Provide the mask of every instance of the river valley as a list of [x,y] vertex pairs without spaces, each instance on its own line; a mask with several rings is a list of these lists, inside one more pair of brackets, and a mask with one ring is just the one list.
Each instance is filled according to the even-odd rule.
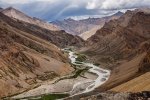
[[79,94],[86,93],[92,91],[96,88],[98,87],[107,81],[110,75],[110,71],[105,69],[103,69],[96,65],[92,63],[88,63],[83,61],[79,61],[78,58],[80,55],[74,52],[68,48],[62,50],[66,53],[68,53],[71,63],[75,68],[75,72],[70,75],[64,76],[56,79],[50,82],[48,81],[43,83],[38,87],[23,93],[15,96],[11,98],[17,99],[24,98],[32,98],[40,100],[40,97],[41,99],[43,95],[56,94],[66,94],[70,96],[76,95]]

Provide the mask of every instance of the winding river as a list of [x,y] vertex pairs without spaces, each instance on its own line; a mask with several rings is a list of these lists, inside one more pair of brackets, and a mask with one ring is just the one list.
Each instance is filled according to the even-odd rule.
[[[92,73],[97,75],[98,76],[95,80],[89,81],[85,81],[79,82],[75,84],[74,84],[73,88],[70,92],[70,94],[77,95],[75,94],[80,94],[92,91],[96,88],[98,87],[107,81],[110,75],[110,71],[105,69],[103,69],[91,63],[81,62],[77,61],[76,59],[78,56],[72,51],[67,49],[63,49],[63,50],[68,52],[69,54],[69,59],[70,59],[72,64],[79,66],[85,66],[90,68],[88,71]],[[79,87],[83,86],[87,83],[91,83],[84,89],[82,91]],[[81,91],[77,93],[75,92],[78,88],[78,90],[80,89]],[[76,63],[77,62],[79,63]]]

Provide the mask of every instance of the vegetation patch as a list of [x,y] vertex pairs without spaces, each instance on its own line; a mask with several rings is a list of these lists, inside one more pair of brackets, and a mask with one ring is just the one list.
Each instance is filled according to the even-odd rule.
[[99,66],[101,64],[97,63],[94,63],[95,66]]
[[76,61],[75,63],[78,64],[83,64],[83,62]]
[[80,62],[84,62],[87,58],[84,54],[75,54],[79,57],[76,58],[76,61]]
[[37,76],[38,79],[44,81],[48,80],[53,79],[56,77],[60,76],[54,72],[46,72],[44,73],[46,74]]
[[54,82],[54,84],[62,80],[68,79],[77,78],[78,76],[82,76],[81,73],[82,75],[84,71],[85,73],[88,69],[89,71],[89,68],[86,68],[82,69],[76,69],[76,70],[73,75],[68,76],[61,78]]
[[[69,96],[69,94],[50,94],[48,95],[43,95],[40,99],[36,99],[37,100],[54,100],[64,98]],[[34,100],[35,100],[35,99],[34,99]]]

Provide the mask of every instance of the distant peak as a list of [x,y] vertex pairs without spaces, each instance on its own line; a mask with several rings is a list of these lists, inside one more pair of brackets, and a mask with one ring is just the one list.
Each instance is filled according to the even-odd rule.
[[64,20],[70,21],[74,21],[74,19],[70,18]]
[[124,13],[120,11],[119,11],[116,13]]
[[119,16],[125,14],[123,12],[119,11],[113,15]]
[[17,10],[18,9],[11,7],[7,7],[9,8],[4,9],[4,11],[13,11],[23,13],[21,11]]
[[4,14],[6,12],[15,12],[19,14],[20,13],[21,14],[25,14],[19,10],[16,10],[18,9],[11,7],[9,7],[3,10]]
[[9,10],[16,10],[16,9],[12,7],[9,7],[5,9]]

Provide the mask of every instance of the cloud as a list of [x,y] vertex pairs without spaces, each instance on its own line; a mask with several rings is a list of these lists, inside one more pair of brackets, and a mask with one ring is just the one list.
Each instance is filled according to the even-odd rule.
[[93,0],[87,3],[89,4],[85,7],[88,9],[103,9],[107,10],[118,9],[125,9],[126,8],[127,9],[141,7],[150,7],[150,0],[141,0],[143,1],[139,0],[131,0],[133,1],[129,0]]
[[6,3],[9,4],[22,4],[34,2],[43,1],[43,2],[46,1],[53,2],[55,0],[0,0],[0,2]]
[[44,19],[45,20],[53,20],[62,19],[70,17],[76,18],[82,18],[100,16],[105,16],[113,13],[119,10],[129,9],[143,7],[150,7],[150,0],[128,0],[0,0],[0,6],[5,8],[11,6],[12,6],[30,15],[31,16],[33,16]]

